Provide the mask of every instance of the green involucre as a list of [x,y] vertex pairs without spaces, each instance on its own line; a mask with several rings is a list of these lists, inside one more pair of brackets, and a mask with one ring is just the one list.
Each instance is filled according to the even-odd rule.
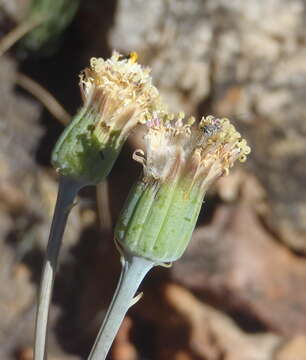
[[120,152],[122,146],[122,142],[118,143],[119,132],[114,131],[109,134],[106,133],[107,129],[105,129],[105,133],[98,137],[93,130],[93,123],[95,125],[96,115],[84,108],[79,113],[71,122],[63,132],[56,144],[52,154],[52,162],[54,166],[61,175],[71,177],[87,184],[96,184],[103,180],[110,172]]
[[25,47],[30,50],[38,50],[48,42],[56,40],[70,23],[72,20],[79,6],[80,0],[32,0],[28,12],[26,21],[33,19],[42,19],[42,23],[31,31],[23,40],[22,42]]
[[174,261],[181,257],[191,238],[201,208],[204,194],[197,185],[190,187],[190,183],[183,180],[177,183],[153,184],[142,182],[136,183],[132,189],[121,213],[115,231],[115,237],[124,250],[134,255],[143,257],[157,263]]

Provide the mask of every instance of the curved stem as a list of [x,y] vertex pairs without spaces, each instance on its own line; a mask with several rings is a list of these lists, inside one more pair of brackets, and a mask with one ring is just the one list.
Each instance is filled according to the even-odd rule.
[[147,273],[155,264],[151,261],[143,258],[131,256],[130,258],[124,259],[121,275],[115,293],[97,337],[88,359],[89,360],[104,360],[108,353],[114,339],[129,308],[133,303],[133,298],[140,284]]
[[11,47],[26,34],[39,25],[43,22],[43,17],[38,17],[40,18],[31,18],[30,20],[22,22],[11,31],[2,38],[0,42],[0,56],[1,56]]
[[74,199],[82,185],[73,180],[63,177],[60,180],[57,200],[52,223],[45,257],[40,289],[36,319],[34,354],[34,360],[45,360],[45,353],[48,321],[50,305],[59,251],[61,246],[63,235],[70,209],[72,208]]
[[54,97],[54,96],[43,87],[35,81],[24,74],[20,73],[17,73],[16,80],[17,84],[22,87],[30,93],[40,101],[57,120],[64,125],[67,125],[71,119],[71,116],[63,107]]

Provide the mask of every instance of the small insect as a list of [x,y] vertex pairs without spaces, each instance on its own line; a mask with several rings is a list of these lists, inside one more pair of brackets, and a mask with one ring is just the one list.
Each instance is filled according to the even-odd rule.
[[219,118],[213,118],[209,124],[204,125],[202,129],[205,135],[210,136],[208,137],[215,135],[221,128],[221,122]]

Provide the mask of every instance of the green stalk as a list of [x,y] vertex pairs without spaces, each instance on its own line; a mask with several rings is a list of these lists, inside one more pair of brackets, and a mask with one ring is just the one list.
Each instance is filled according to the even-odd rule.
[[106,357],[123,320],[125,315],[132,304],[134,296],[142,280],[154,265],[154,262],[140,257],[132,256],[127,256],[123,261],[123,266],[118,285],[109,308],[90,354],[87,360],[104,360]]
[[58,195],[52,223],[44,262],[43,272],[41,280],[41,285],[39,294],[36,320],[34,354],[34,360],[44,360],[45,358],[47,331],[50,305],[52,294],[58,256],[69,212],[73,205],[73,202],[78,192],[83,185],[78,182],[66,177],[62,177],[60,178]]

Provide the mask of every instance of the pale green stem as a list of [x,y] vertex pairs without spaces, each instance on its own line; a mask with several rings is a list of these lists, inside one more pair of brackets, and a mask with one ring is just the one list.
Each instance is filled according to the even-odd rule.
[[60,180],[57,200],[52,223],[45,257],[38,302],[35,333],[34,360],[45,360],[48,319],[55,275],[59,251],[61,246],[63,235],[70,210],[73,206],[73,202],[78,192],[82,186],[80,183],[65,177],[61,177]]
[[106,357],[123,320],[129,308],[133,303],[133,298],[141,282],[150,269],[154,266],[154,262],[140,257],[131,256],[123,260],[123,265],[121,275],[114,295],[95,342],[90,354],[87,360],[104,360]]

